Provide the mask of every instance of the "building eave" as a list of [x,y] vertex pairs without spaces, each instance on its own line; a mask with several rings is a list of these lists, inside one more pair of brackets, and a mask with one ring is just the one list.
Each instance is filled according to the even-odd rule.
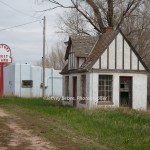
[[139,74],[147,74],[149,73],[145,70],[122,70],[116,69],[118,70],[112,69],[113,70],[109,69],[111,70],[103,69],[92,69],[88,72],[93,73],[126,73]]

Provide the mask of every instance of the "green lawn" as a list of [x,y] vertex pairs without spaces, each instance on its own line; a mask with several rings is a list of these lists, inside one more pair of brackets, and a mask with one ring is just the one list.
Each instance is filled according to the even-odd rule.
[[134,110],[124,109],[109,109],[87,110],[77,109],[70,107],[64,107],[59,104],[59,102],[48,101],[40,99],[34,99],[12,98],[0,98],[0,107],[8,110],[11,112],[15,113],[23,118],[24,125],[33,129],[33,132],[45,137],[53,143],[60,149],[95,149],[99,150],[103,149],[118,150],[150,150],[150,112],[139,112]]

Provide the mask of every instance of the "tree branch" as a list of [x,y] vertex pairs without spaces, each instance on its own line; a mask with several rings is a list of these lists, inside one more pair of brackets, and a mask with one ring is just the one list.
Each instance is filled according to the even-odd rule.
[[77,4],[75,4],[73,0],[71,0],[72,3],[77,11],[81,13],[79,14],[82,14],[89,22],[94,28],[96,30],[101,33],[101,31],[92,21],[82,10],[80,10]]
[[93,0],[86,0],[86,1],[93,10],[95,16],[97,21],[97,25],[98,24],[101,31],[102,31],[102,30],[104,27],[103,21],[101,15],[101,14],[97,6]]
[[57,6],[55,6],[51,8],[40,11],[38,12],[48,11],[53,10],[57,8],[71,8],[72,9],[76,7],[72,6],[66,6],[62,4],[55,0],[48,0],[49,2],[56,5]]
[[112,27],[114,26],[113,21],[113,15],[114,11],[112,10],[114,10],[113,5],[113,0],[107,0],[108,9],[107,14],[107,18],[108,24],[111,28]]
[[[131,2],[128,3],[126,10],[122,13],[122,15],[121,15],[119,20],[121,20],[118,22],[118,25],[117,25],[116,29],[118,29],[124,20],[125,16],[127,16],[127,14],[130,15],[135,10],[135,8],[137,8],[137,7],[140,4],[140,0],[138,0],[138,2],[136,2],[136,0],[132,0]],[[135,4],[135,6],[134,6],[133,9],[132,6]],[[135,3],[136,3],[136,4]],[[132,9],[131,8],[132,8]],[[130,11],[130,12],[129,12]]]

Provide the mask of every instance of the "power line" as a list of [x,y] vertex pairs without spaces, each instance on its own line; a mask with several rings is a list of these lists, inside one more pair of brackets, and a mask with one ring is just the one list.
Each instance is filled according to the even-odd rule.
[[15,11],[19,13],[29,17],[38,19],[38,18],[25,13],[19,10],[14,8],[6,3],[0,0],[0,4],[1,3],[6,6]]
[[2,29],[0,29],[0,32],[6,30],[15,28],[23,26],[34,23],[42,20],[37,20],[35,21],[34,21],[22,24],[10,27]]

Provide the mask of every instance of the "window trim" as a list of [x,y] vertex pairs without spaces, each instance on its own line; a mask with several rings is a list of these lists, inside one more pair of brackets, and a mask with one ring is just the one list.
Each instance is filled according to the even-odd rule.
[[[81,97],[84,98],[86,97],[86,81],[87,79],[86,78],[88,78],[86,77],[86,74],[83,74],[80,76],[80,86],[81,86],[81,90],[80,91],[81,91]],[[80,104],[86,104],[86,100],[83,100],[83,99],[79,101]],[[83,89],[83,85],[84,85],[84,89]],[[83,83],[83,82],[85,82]],[[84,83],[85,83],[85,84]]]
[[[99,91],[100,93],[100,88],[99,90],[100,84],[99,85],[100,80],[100,76],[111,76],[111,100],[105,100],[103,101],[98,99],[98,105],[112,105],[113,103],[113,75],[105,74],[99,74],[98,77],[98,98],[100,98]],[[106,79],[105,82],[107,81]],[[107,86],[107,85],[106,84],[106,86]],[[105,92],[106,92],[106,91],[105,90]]]

